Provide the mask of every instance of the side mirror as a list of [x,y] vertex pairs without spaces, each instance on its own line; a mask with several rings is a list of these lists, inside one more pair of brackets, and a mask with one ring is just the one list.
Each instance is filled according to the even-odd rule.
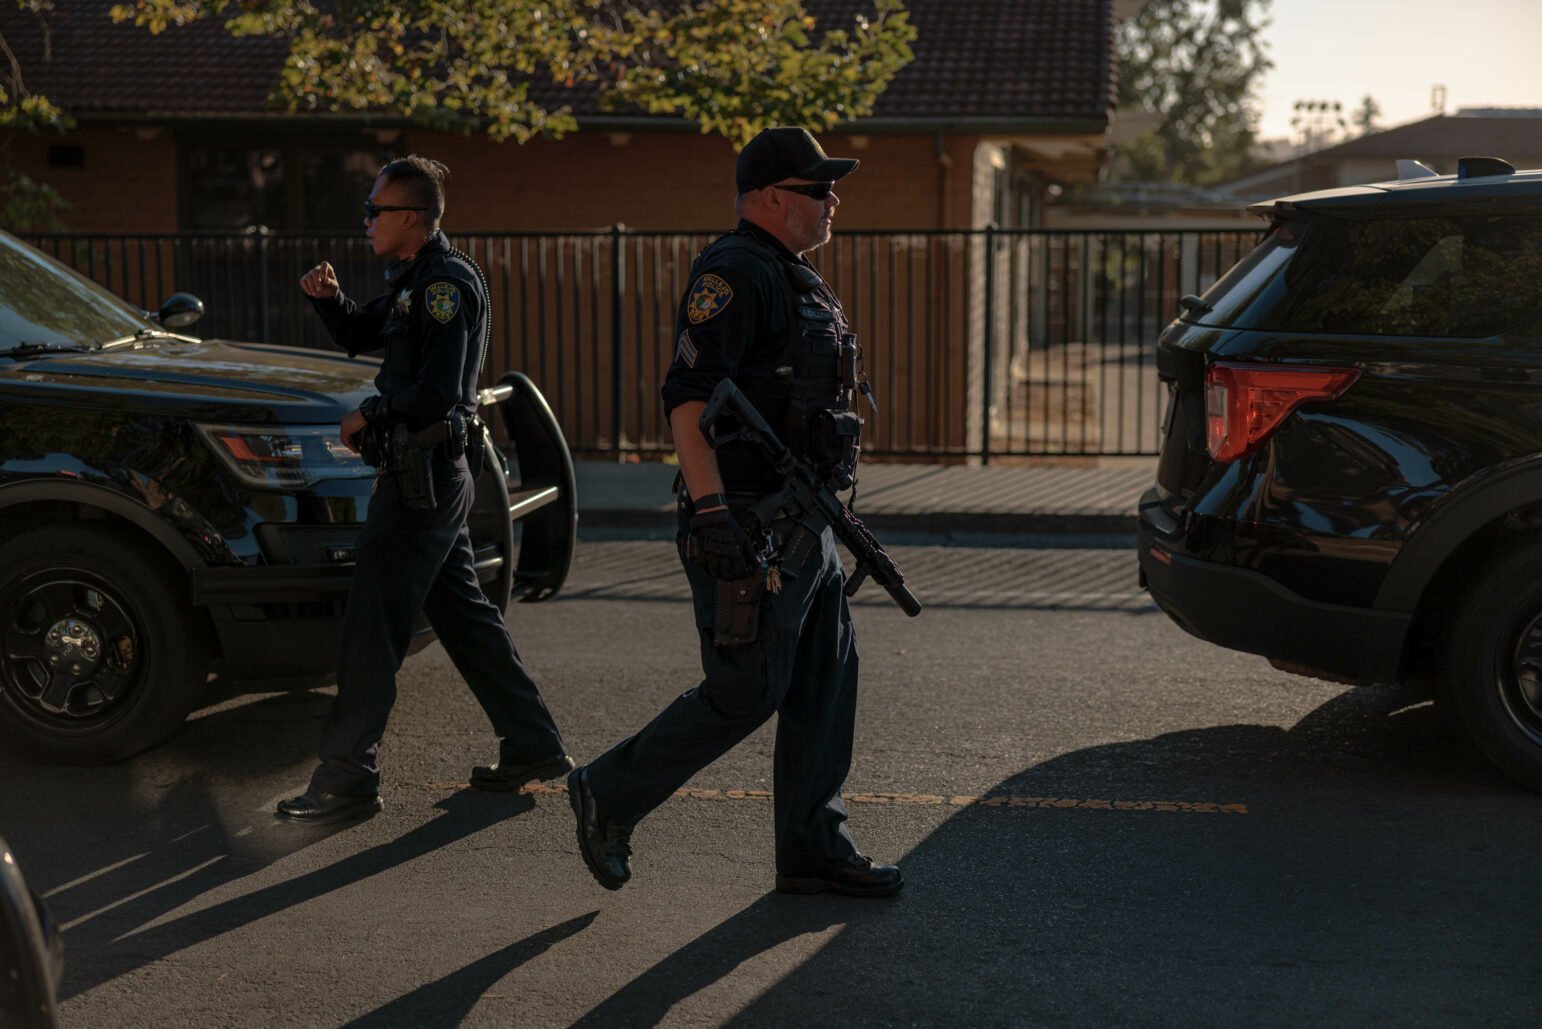
[[194,295],[178,291],[166,299],[152,319],[168,329],[179,329],[188,327],[200,320],[205,312],[204,303]]

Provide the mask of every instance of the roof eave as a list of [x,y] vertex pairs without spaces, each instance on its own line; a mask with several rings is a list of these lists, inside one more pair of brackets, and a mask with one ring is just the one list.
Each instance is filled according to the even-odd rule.
[[[917,134],[1026,136],[1031,135],[1076,135],[1101,136],[1109,125],[1108,117],[1064,116],[950,116],[894,116],[863,118],[837,125],[830,132],[849,134]],[[407,118],[383,112],[308,112],[280,111],[174,110],[113,111],[109,110],[86,110],[73,113],[77,122],[125,122],[140,123],[235,122],[350,123],[393,128],[429,128]],[[623,131],[700,132],[699,125],[684,118],[653,115],[602,114],[578,116],[579,130],[598,131]]]
[[[940,132],[946,135],[1102,135],[1108,127],[1108,117],[1085,117],[1051,116],[1031,117],[955,116],[894,116],[861,118],[839,124],[829,131],[838,134],[934,134]],[[579,116],[577,120],[581,130],[598,131],[644,131],[700,132],[698,124],[682,118],[665,116],[616,114]]]

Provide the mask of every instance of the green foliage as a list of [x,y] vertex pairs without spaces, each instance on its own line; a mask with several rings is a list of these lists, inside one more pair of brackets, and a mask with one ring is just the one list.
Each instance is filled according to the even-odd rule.
[[[43,96],[31,93],[26,87],[21,67],[4,38],[0,33],[0,226],[21,231],[62,229],[61,212],[69,206],[55,190],[26,176],[13,167],[11,155],[13,138],[20,132],[35,134],[44,130],[65,131],[74,124],[66,112]],[[17,0],[18,7],[41,19],[53,8],[52,0]]]
[[340,0],[136,0],[115,6],[112,17],[158,31],[204,18],[220,18],[233,35],[274,35],[288,40],[290,51],[273,99],[290,110],[394,111],[435,129],[485,130],[497,140],[561,135],[577,127],[569,105],[548,109],[531,98],[529,84],[544,78],[566,87],[595,91],[607,108],[678,115],[741,144],[766,125],[793,124],[819,130],[870,112],[876,98],[912,56],[908,45],[916,38],[902,0],[874,0],[873,15],[815,38],[817,26],[798,0],[731,0],[640,3],[617,0]]
[[1261,163],[1253,153],[1258,115],[1254,97],[1261,75],[1271,67],[1263,37],[1270,0],[1151,0],[1136,17],[1120,22],[1115,40],[1119,71],[1119,106],[1126,110],[1139,109],[1159,116],[1159,123],[1140,137],[1117,150],[1113,174],[1122,179],[1208,184],[1244,174]]

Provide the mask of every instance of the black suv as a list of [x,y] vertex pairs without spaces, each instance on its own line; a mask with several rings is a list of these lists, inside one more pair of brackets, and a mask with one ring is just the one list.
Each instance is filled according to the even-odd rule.
[[1402,180],[1283,198],[1253,208],[1272,222],[1261,244],[1201,297],[1184,297],[1182,314],[1159,338],[1158,370],[1170,393],[1156,486],[1139,501],[1141,581],[1167,613],[1196,637],[1265,656],[1281,669],[1346,682],[1430,681],[1478,749],[1498,767],[1530,787],[1542,789],[1542,170],[1519,172],[1493,158],[1466,158],[1452,177],[1413,165]]
[[[355,541],[369,503],[374,472],[338,441],[338,421],[372,390],[377,361],[308,349],[200,339],[174,333],[202,313],[198,300],[179,293],[151,316],[10,236],[0,232],[0,736],[37,756],[76,763],[114,760],[152,746],[177,729],[212,678],[253,690],[318,685],[331,678]],[[483,591],[501,610],[515,592],[532,601],[560,589],[571,562],[577,521],[572,462],[562,433],[536,386],[516,372],[480,397],[495,441],[479,478],[470,526]],[[417,646],[433,638],[421,623]]]

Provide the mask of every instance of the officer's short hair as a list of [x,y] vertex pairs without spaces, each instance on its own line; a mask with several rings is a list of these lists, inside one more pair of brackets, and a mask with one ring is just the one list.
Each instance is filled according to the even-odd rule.
[[428,209],[433,224],[437,225],[444,212],[445,202],[444,180],[449,176],[449,169],[441,162],[417,155],[410,155],[404,158],[395,159],[383,166],[379,175],[389,182],[405,184],[413,205]]

